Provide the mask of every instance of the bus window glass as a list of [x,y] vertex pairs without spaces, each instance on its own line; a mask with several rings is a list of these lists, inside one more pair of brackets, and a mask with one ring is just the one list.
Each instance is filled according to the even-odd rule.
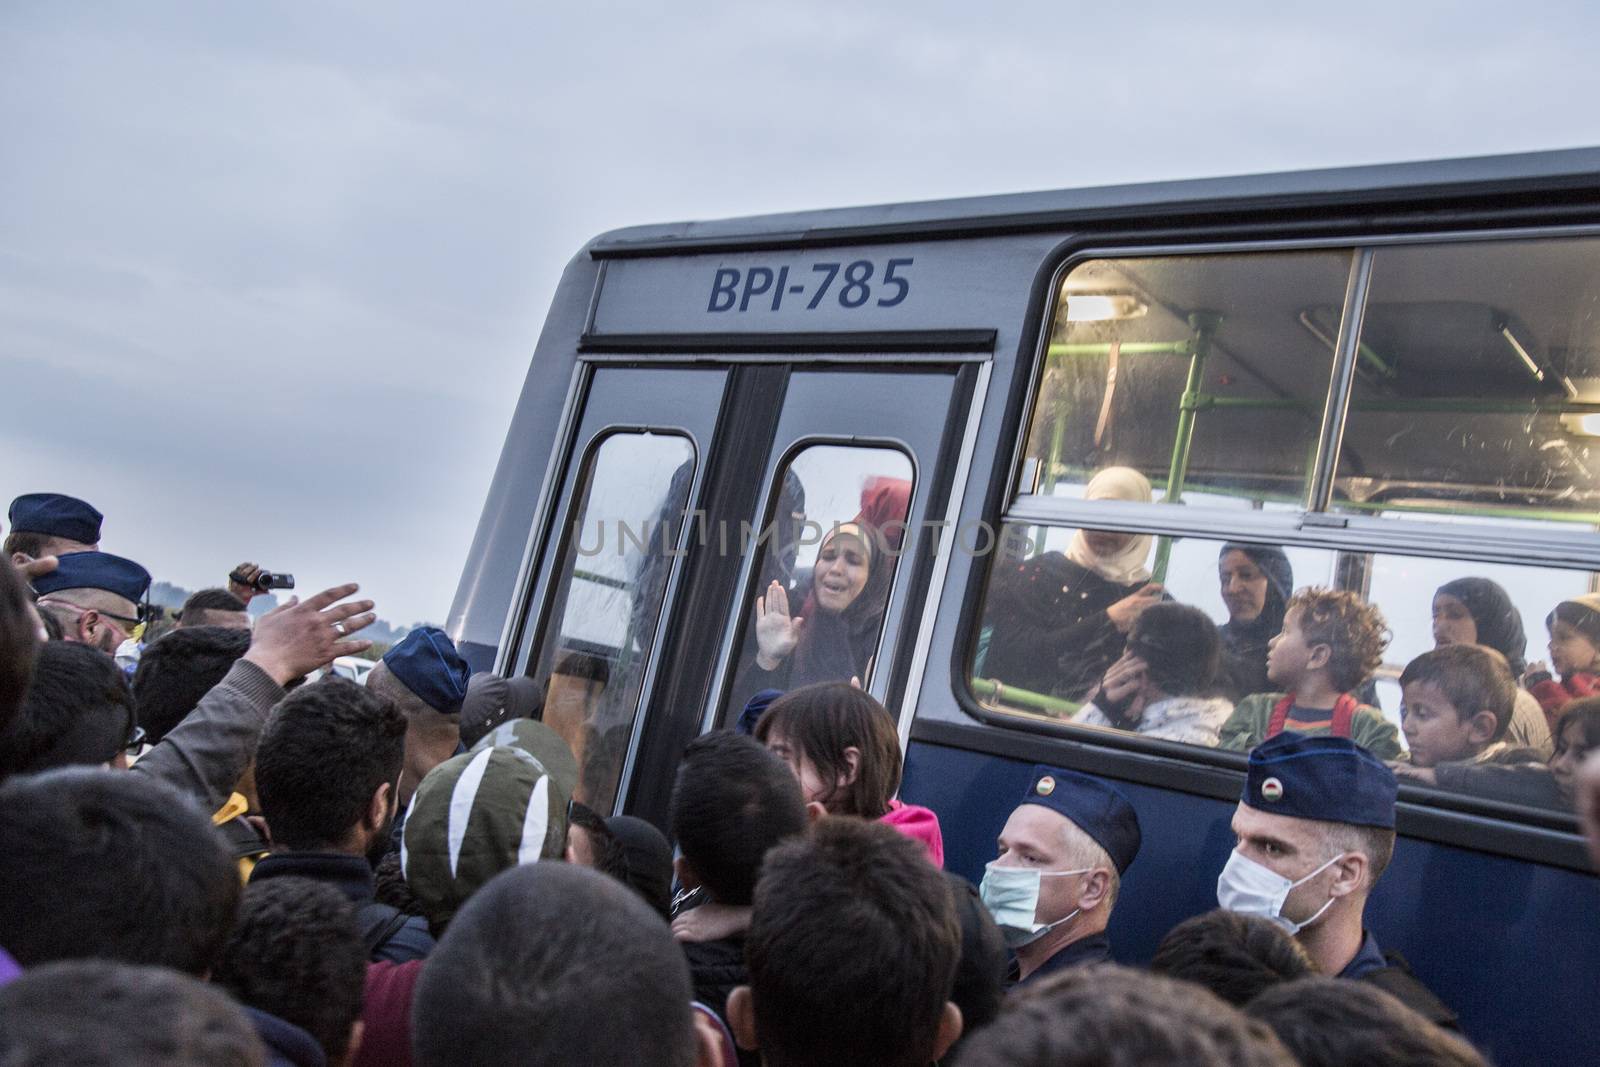
[[1219,507],[1247,507],[1253,499],[1301,503],[1321,422],[1352,253],[1335,250],[1111,259],[1087,261],[1069,271],[1057,296],[1028,436],[1020,492],[1080,497],[1095,471],[1108,467],[1135,468],[1152,484],[1155,500]]
[[862,686],[870,685],[893,577],[904,542],[913,486],[913,468],[907,455],[892,448],[815,444],[800,451],[777,478],[778,494],[766,525],[748,540],[762,544],[750,608],[746,614],[735,680],[727,710],[736,717],[752,696],[764,689],[787,691],[818,682],[859,680]]
[[1600,519],[1600,347],[1600,239],[1574,238],[1536,241],[1504,241],[1383,248],[1376,251],[1336,482],[1336,507],[1362,511],[1406,509],[1528,517],[1546,517],[1593,524]]
[[663,605],[667,577],[678,546],[694,470],[693,448],[687,439],[675,434],[624,432],[606,436],[587,463],[576,499],[581,501],[567,536],[551,618],[557,621],[546,634],[536,665],[545,687],[543,718],[571,747],[581,766],[577,799],[602,812],[611,811],[634,723],[645,665]]
[[[1571,771],[1600,740],[1600,689],[1600,605],[1595,576],[1586,571],[1184,538],[1173,543],[1160,595],[1140,598],[1136,586],[1104,571],[1103,538],[1131,536],[1055,530],[1042,542],[1035,527],[1007,526],[992,572],[970,673],[973,695],[989,710],[1243,752],[1279,729],[1341,732],[1376,752],[1409,781],[1489,800],[1559,810],[1571,809]],[[1316,667],[1315,648],[1327,645],[1326,666]],[[1047,545],[1068,533],[1065,552]]]

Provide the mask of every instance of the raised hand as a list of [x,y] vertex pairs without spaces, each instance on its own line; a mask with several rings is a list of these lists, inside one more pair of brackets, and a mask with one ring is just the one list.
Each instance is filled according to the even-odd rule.
[[1147,584],[1128,596],[1114,603],[1106,609],[1107,614],[1116,629],[1125,634],[1129,632],[1134,622],[1150,606],[1159,602],[1164,590],[1162,585],[1153,582]]
[[364,639],[352,640],[348,636],[375,622],[374,602],[369,600],[338,603],[358,591],[358,584],[350,583],[328,589],[302,602],[296,597],[260,618],[253,629],[251,644],[244,657],[268,673],[280,686],[325,666],[338,656],[356,654],[371,647],[372,642]]
[[764,596],[758,596],[755,607],[755,624],[758,649],[756,659],[761,669],[770,671],[775,669],[791,654],[798,643],[803,629],[804,618],[791,616],[787,594],[782,585],[774,579]]

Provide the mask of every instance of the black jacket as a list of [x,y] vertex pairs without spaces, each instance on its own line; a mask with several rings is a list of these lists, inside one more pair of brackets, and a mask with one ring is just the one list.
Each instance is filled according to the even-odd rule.
[[306,877],[329,884],[341,891],[357,908],[357,920],[366,939],[370,960],[400,963],[424,959],[436,944],[423,917],[404,915],[390,906],[376,901],[372,870],[362,857],[333,853],[273,853],[256,864],[251,876],[252,882],[283,876]]
[[[741,933],[722,940],[703,942],[682,942],[682,948],[690,968],[694,999],[712,1010],[727,1024],[726,1004],[729,995],[735,987],[748,983],[749,977],[744,958],[745,936]],[[740,1048],[738,1052],[741,1067],[759,1067],[760,1055]]]

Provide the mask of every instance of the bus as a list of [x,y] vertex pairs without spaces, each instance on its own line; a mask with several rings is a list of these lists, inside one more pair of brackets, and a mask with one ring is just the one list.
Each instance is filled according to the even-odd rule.
[[[1463,576],[1490,580],[1512,601],[1537,670],[1553,606],[1600,589],[1600,150],[1571,151],[889,205],[622,229],[593,239],[566,267],[535,349],[447,625],[472,667],[533,676],[546,686],[545,719],[574,745],[589,805],[662,821],[677,757],[688,740],[741,714],[758,649],[753,605],[774,584],[804,598],[830,530],[870,518],[888,550],[872,564],[876,602],[849,623],[860,683],[898,716],[905,757],[902,797],[939,814],[949,868],[976,882],[1037,763],[1076,769],[1116,782],[1137,807],[1145,837],[1111,921],[1115,957],[1138,965],[1176,922],[1214,907],[1216,877],[1234,843],[1228,823],[1244,777],[1244,753],[1075,721],[1107,650],[1089,645],[1017,652],[1032,630],[1071,608],[1049,583],[1087,531],[1145,552],[1107,580],[1152,580],[1220,625],[1243,620],[1218,589],[1225,545],[1265,547],[1285,559],[1294,585],[1349,589],[1380,609],[1393,636],[1365,699],[1399,724],[1399,670],[1432,645],[1435,590]],[[1570,808],[1405,780],[1401,784],[1396,855],[1367,906],[1368,927],[1459,1014],[1466,1034],[1500,1062],[1579,1062],[1600,1048],[1600,1023],[1588,1000],[1600,984],[1600,892]],[[1110,468],[1149,487],[1145,496],[1085,492]]]

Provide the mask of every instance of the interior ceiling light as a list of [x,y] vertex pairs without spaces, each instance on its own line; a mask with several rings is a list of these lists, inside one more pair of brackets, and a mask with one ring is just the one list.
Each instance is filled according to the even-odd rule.
[[1148,306],[1129,293],[1067,293],[1066,298],[1066,320],[1075,323],[1128,319],[1145,315],[1148,311]]

